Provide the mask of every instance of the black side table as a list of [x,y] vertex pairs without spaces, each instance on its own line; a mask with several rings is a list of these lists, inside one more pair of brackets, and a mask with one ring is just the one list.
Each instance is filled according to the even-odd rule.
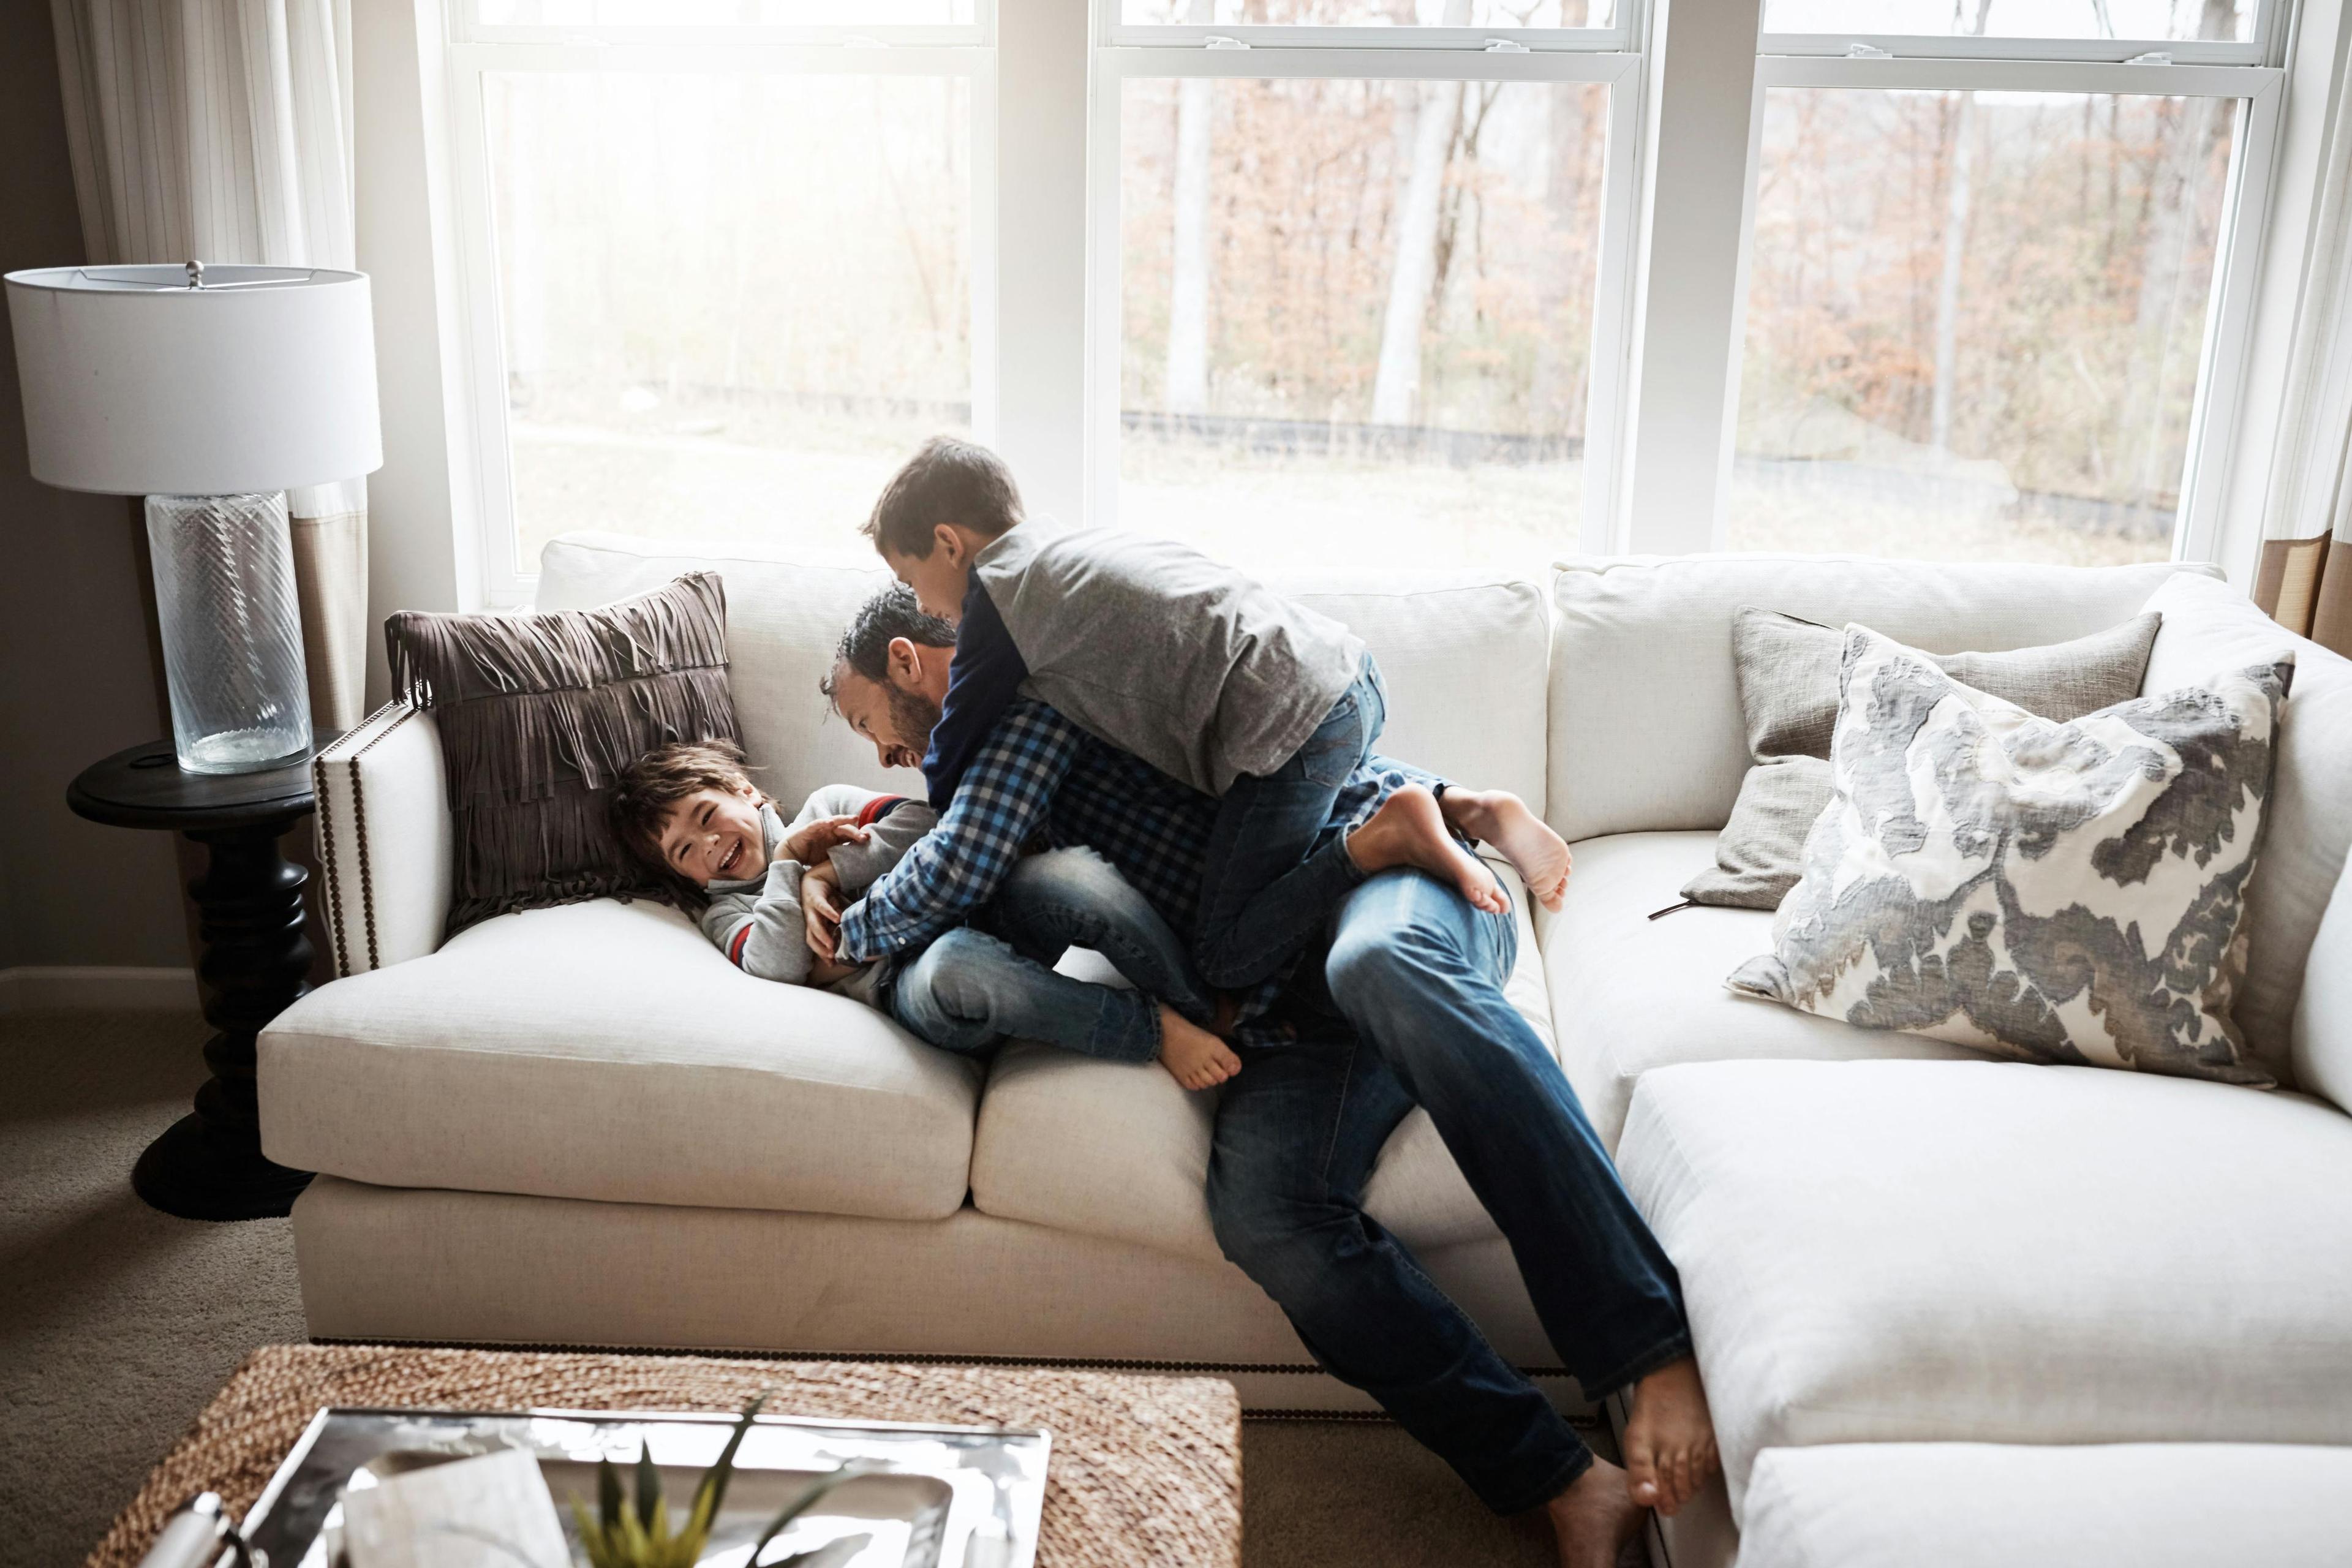
[[306,993],[313,950],[305,934],[302,893],[309,874],[279,853],[278,837],[314,808],[309,756],[268,772],[226,775],[185,773],[169,741],[131,747],[86,769],[68,788],[68,804],[80,816],[111,826],[178,831],[208,849],[207,869],[188,886],[198,907],[204,952],[198,969],[204,1018],[217,1030],[203,1049],[212,1077],[195,1092],[194,1109],[144,1150],[132,1173],[133,1189],[152,1206],[177,1216],[207,1220],[238,1220],[286,1215],[312,1175],[277,1165],[260,1152],[256,1089],[256,1038],[261,1027]]

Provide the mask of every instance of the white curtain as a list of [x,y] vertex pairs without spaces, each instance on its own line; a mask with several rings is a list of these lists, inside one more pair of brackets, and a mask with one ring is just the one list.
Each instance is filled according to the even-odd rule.
[[[350,0],[52,0],[70,155],[88,258],[92,263],[217,262],[353,268],[355,258]],[[314,725],[348,730],[363,716],[366,637],[366,496],[363,478],[289,492]]]

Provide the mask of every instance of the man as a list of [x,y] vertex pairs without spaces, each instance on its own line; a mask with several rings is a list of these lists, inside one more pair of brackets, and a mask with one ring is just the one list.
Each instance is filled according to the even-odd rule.
[[[1244,1001],[1243,1070],[1224,1086],[1216,1122],[1208,1197],[1221,1247],[1278,1303],[1322,1365],[1374,1397],[1500,1512],[1545,1507],[1570,1568],[1609,1568],[1649,1507],[1673,1513],[1714,1468],[1715,1446],[1672,1267],[1632,1205],[1558,1067],[1502,991],[1516,958],[1516,926],[1414,868],[1370,874],[1342,901],[1320,952],[1309,952],[1271,1013],[1262,994]],[[1189,931],[1215,803],[1084,733],[1043,702],[1015,701],[975,752],[938,827],[838,919],[838,956],[859,962],[926,941],[980,906],[1033,837],[1088,845],[1113,863],[1181,933]],[[1632,1388],[1626,1471],[1593,1457],[1550,1405],[1360,1206],[1377,1152],[1413,1105],[1423,1107],[1514,1251],[1545,1331],[1590,1396]],[[893,588],[860,611],[824,687],[835,708],[888,765],[919,767],[945,692],[954,633]],[[1328,834],[1370,834],[1386,800],[1427,776],[1374,757],[1339,792]]]

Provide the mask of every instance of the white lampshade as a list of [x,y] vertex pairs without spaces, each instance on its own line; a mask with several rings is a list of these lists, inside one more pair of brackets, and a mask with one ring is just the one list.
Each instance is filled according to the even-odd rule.
[[189,288],[189,268],[179,264],[22,270],[5,276],[33,478],[63,489],[121,494],[224,495],[267,492],[363,476],[382,464],[368,278],[360,273],[301,268],[215,266],[203,268],[202,288]]

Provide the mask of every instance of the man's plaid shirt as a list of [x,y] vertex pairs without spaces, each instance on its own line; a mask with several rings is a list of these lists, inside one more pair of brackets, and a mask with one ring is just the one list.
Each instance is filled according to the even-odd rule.
[[[994,893],[1026,847],[1040,835],[1055,847],[1084,844],[1104,856],[1189,942],[1218,803],[1081,731],[1047,704],[1023,699],[1010,706],[972,759],[941,821],[844,914],[839,952],[845,963],[908,954],[968,918]],[[1395,790],[1410,783],[1435,786],[1433,775],[1372,755],[1340,790],[1325,833],[1338,832],[1368,817]],[[1279,987],[1279,976],[1244,1001],[1244,1020],[1261,1016]]]

